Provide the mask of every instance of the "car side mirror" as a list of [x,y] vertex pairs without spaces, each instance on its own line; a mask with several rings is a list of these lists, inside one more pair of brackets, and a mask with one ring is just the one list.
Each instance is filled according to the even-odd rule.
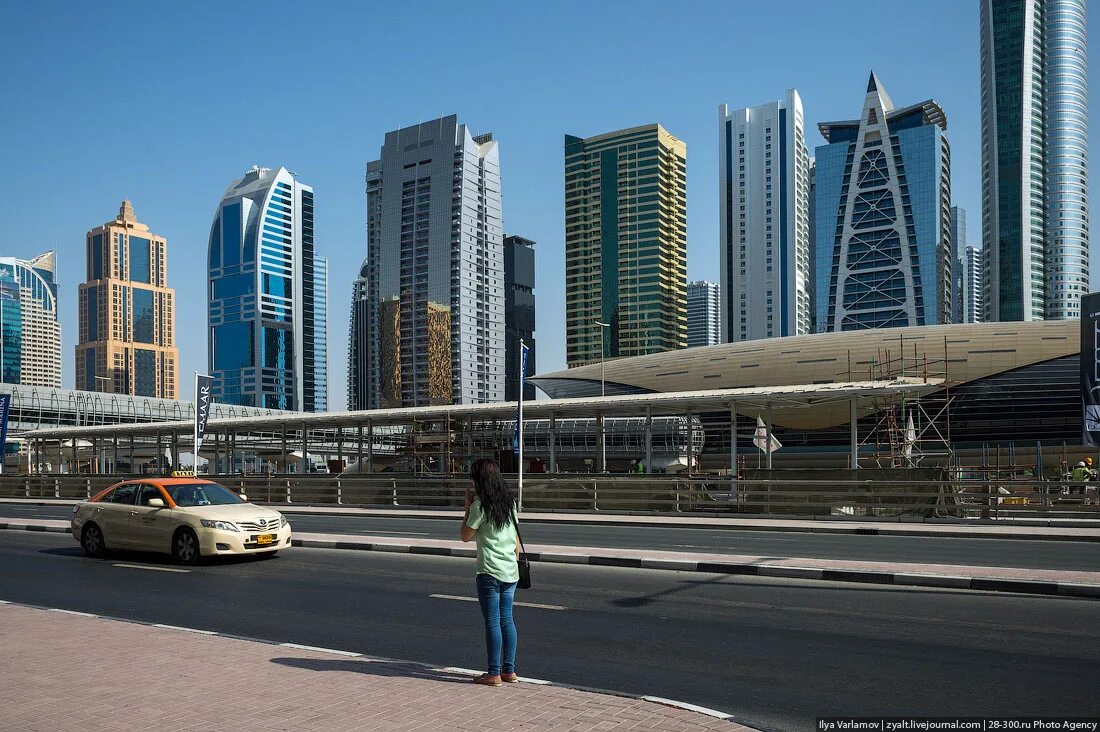
[[239,493],[239,498],[243,501],[248,502],[248,496],[242,493],[240,495]]
[[147,506],[153,508],[164,508],[165,506],[163,499],[159,498],[150,498],[146,503]]

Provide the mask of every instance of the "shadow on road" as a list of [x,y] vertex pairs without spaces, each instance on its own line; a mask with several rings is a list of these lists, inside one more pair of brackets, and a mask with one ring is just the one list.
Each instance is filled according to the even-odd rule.
[[471,677],[460,674],[437,670],[404,662],[380,660],[366,658],[360,659],[322,659],[291,657],[270,659],[272,663],[294,668],[316,671],[331,671],[368,674],[385,677],[405,677],[437,681],[445,683],[458,683],[471,684]]
[[[40,554],[79,558],[92,562],[114,562],[121,561],[160,566],[183,567],[171,555],[158,553],[118,550],[112,550],[102,557],[89,557],[79,545],[70,547],[55,547],[38,550]],[[279,557],[266,557],[258,555],[222,555],[211,557],[204,557],[198,566],[228,566],[258,562],[278,561]]]
[[664,597],[696,588],[719,583],[723,580],[736,575],[724,575],[702,580],[690,580],[682,581],[677,584],[666,589],[643,596],[636,597],[620,598],[611,602],[618,607],[633,608],[645,607]]

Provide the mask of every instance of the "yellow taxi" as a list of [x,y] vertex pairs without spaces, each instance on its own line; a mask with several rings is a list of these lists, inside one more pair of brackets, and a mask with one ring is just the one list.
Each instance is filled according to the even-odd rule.
[[237,494],[216,482],[191,477],[126,480],[109,487],[90,499],[74,506],[70,531],[89,556],[102,556],[107,550],[120,549],[169,553],[181,564],[195,564],[203,557],[219,555],[254,554],[269,557],[291,545],[291,526],[280,512],[247,502],[247,496]]

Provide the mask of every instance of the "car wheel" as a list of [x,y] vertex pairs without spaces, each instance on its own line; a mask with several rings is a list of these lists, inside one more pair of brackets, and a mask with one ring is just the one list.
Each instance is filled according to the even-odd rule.
[[197,564],[201,557],[199,549],[199,542],[195,532],[188,528],[182,528],[174,535],[172,543],[172,555],[180,564],[191,565]]
[[106,544],[102,533],[99,527],[93,523],[89,523],[83,529],[81,541],[82,546],[87,555],[93,557],[103,557],[106,553]]

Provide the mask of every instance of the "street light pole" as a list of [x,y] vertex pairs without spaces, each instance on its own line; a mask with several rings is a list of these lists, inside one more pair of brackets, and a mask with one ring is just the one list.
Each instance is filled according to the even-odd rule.
[[[605,356],[606,350],[605,335],[606,331],[610,328],[610,324],[597,320],[594,323],[601,328],[601,397],[606,396],[605,381]],[[607,468],[606,451],[606,429],[603,415],[599,415],[599,438],[600,460],[600,470],[603,472],[608,472]]]
[[[93,450],[93,460],[95,461],[96,473],[105,472],[103,470],[105,459],[102,460],[98,450]],[[88,425],[89,409],[88,410],[90,397],[86,397],[85,402],[84,417],[86,426]],[[104,376],[92,376],[95,382],[105,381],[114,383],[111,378]]]

